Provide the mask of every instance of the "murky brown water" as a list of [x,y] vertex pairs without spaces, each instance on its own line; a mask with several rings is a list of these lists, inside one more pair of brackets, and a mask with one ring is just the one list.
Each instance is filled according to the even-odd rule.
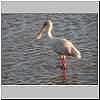
[[79,61],[77,66],[73,66],[77,61],[74,59],[69,59],[69,64],[67,72],[68,76],[68,80],[64,81],[63,80],[62,76],[62,72],[60,68],[56,66],[57,59],[57,55],[54,53],[48,54],[46,47],[49,41],[46,38],[46,33],[44,36],[44,40],[38,41],[36,41],[35,37],[35,33],[39,30],[42,24],[46,21],[47,17],[48,14],[36,14],[32,13],[34,14],[2,14],[2,20],[1,18],[2,24],[2,33],[1,37],[2,41],[2,49],[1,47],[2,53],[2,68],[1,66],[2,72],[2,84],[13,85],[17,84],[38,85],[49,85],[47,84],[60,85],[66,84],[72,85],[72,84],[76,85],[81,84],[79,85],[97,84],[98,79],[97,75],[98,70],[97,65],[97,25],[98,24],[97,19],[97,14],[50,14],[48,15],[52,18],[54,25],[54,31],[57,33],[53,34],[58,37],[65,37],[66,39],[70,39],[77,47],[81,52],[82,54],[82,59]]

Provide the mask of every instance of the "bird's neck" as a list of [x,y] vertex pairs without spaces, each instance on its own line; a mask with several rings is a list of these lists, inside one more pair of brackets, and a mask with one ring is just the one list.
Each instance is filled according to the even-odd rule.
[[49,39],[50,37],[52,40],[53,36],[51,32],[50,32],[48,32]]
[[48,33],[49,38],[53,38],[52,32],[53,26],[52,22],[50,20],[49,24]]

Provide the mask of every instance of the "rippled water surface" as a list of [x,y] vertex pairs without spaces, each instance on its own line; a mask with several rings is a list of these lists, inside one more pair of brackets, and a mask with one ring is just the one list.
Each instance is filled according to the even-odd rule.
[[6,84],[10,85],[11,84],[16,85],[14,84],[44,85],[64,85],[62,84],[70,85],[74,84],[75,85],[79,85],[97,84],[98,79],[97,74],[98,76],[97,61],[97,23],[97,14],[49,14],[49,15],[52,19],[54,25],[54,29],[55,33],[54,36],[59,37],[63,37],[72,41],[82,54],[82,58],[77,64],[77,60],[73,58],[69,59],[68,60],[68,69],[66,75],[67,73],[68,79],[65,81],[63,81],[62,72],[61,68],[57,67],[57,54],[53,53],[48,53],[48,50],[45,48],[47,47],[49,42],[47,38],[47,34],[44,34],[44,39],[40,40],[42,41],[37,41],[35,38],[36,33],[41,27],[46,20],[48,14],[38,14],[32,13],[34,14],[2,14],[2,20],[1,18],[2,23],[2,27],[1,33],[2,33],[1,37],[2,41],[2,49],[1,47],[2,55],[2,68],[1,66],[2,74],[2,84]]

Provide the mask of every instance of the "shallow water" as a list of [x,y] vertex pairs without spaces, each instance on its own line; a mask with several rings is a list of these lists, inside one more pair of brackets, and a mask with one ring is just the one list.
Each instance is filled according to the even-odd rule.
[[28,85],[58,85],[86,85],[90,84],[91,85],[96,84],[98,83],[98,79],[97,74],[98,76],[97,57],[97,23],[98,25],[97,18],[97,14],[49,14],[50,18],[51,17],[54,24],[54,30],[55,32],[54,36],[59,37],[63,37],[72,41],[75,45],[80,51],[82,55],[82,59],[77,63],[77,60],[73,58],[72,59],[68,59],[68,69],[66,74],[68,79],[64,82],[62,75],[62,71],[57,65],[57,54],[53,53],[48,53],[47,49],[45,48],[47,47],[49,42],[46,37],[47,37],[47,34],[44,34],[44,39],[38,42],[35,38],[36,32],[41,28],[42,24],[46,21],[47,17],[48,14],[38,14],[32,13],[34,14],[2,14],[2,20],[1,18],[2,23],[1,30],[2,36],[1,34],[2,44],[1,52],[2,60],[2,65],[1,69],[2,71],[2,84],[11,85],[19,84]]

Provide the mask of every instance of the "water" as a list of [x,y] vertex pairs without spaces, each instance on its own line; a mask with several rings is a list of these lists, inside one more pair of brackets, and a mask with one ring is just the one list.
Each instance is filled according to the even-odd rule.
[[55,33],[54,36],[61,37],[71,40],[80,51],[82,54],[82,58],[77,64],[77,60],[73,58],[72,59],[68,59],[68,65],[67,76],[68,80],[64,81],[62,75],[62,70],[58,67],[57,66],[57,54],[53,53],[48,53],[47,49],[45,48],[49,45],[47,45],[49,42],[46,37],[48,36],[45,33],[43,38],[40,42],[35,39],[36,33],[41,28],[42,24],[46,21],[47,17],[48,14],[38,14],[32,13],[34,14],[29,13],[31,14],[2,14],[2,16],[1,23],[2,21],[1,30],[1,34],[2,45],[1,52],[2,59],[1,57],[2,63],[2,68],[1,66],[2,74],[2,84],[9,85],[21,84],[26,85],[78,85],[90,85],[97,84],[98,82],[98,78],[97,55],[97,47],[97,23],[98,25],[97,18],[97,14],[49,14],[54,24],[54,29]]

